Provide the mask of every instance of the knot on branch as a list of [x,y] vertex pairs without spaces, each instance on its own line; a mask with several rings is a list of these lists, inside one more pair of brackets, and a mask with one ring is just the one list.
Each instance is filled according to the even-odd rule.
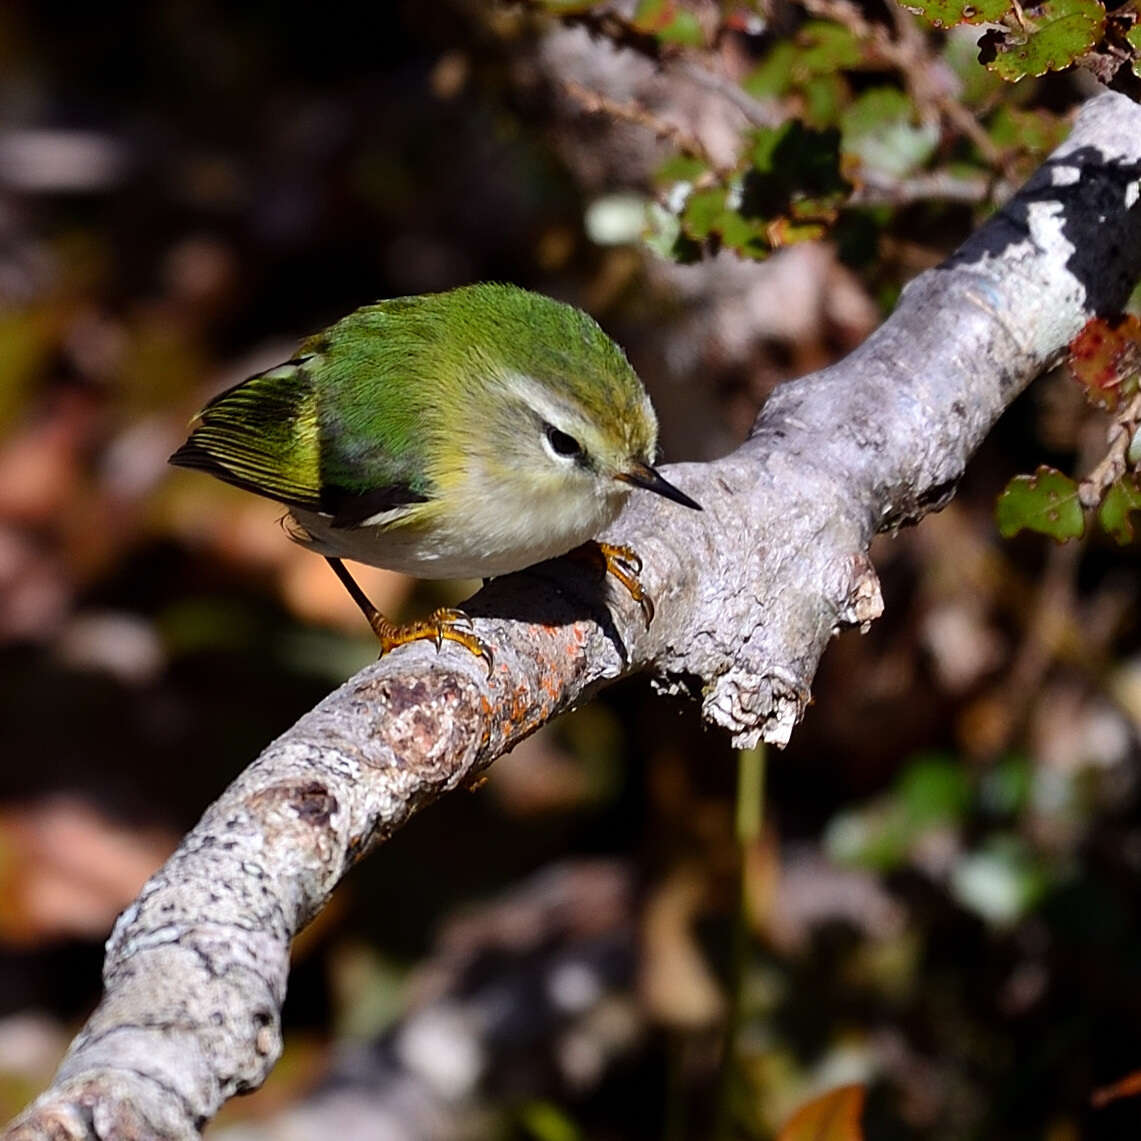
[[850,563],[851,576],[848,586],[847,595],[838,613],[836,630],[856,626],[865,634],[871,622],[883,614],[884,604],[878,576],[867,554],[859,553],[852,556]]
[[758,674],[747,668],[734,667],[719,676],[705,691],[703,702],[703,715],[710,722],[728,730],[736,748],[752,748],[762,739],[783,747],[788,741],[792,731],[810,700],[809,689],[786,671],[775,669],[766,674]]

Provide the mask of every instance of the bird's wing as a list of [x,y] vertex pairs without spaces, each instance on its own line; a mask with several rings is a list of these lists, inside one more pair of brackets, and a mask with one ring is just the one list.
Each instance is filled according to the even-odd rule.
[[338,528],[356,526],[375,516],[426,501],[427,495],[381,437],[368,436],[368,427],[354,411],[352,381],[346,394],[335,369],[330,377],[327,352],[303,353],[297,358],[248,379],[216,397],[201,411],[187,441],[170,457],[171,464],[205,471],[224,481],[290,506],[327,514]]

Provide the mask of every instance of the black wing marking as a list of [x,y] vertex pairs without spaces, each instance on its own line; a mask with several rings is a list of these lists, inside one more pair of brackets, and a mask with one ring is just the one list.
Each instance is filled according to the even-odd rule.
[[320,511],[332,516],[332,528],[347,529],[359,526],[377,514],[413,504],[426,502],[429,497],[415,490],[411,486],[398,484],[380,487],[363,492],[358,492],[338,487],[327,487],[322,490]]

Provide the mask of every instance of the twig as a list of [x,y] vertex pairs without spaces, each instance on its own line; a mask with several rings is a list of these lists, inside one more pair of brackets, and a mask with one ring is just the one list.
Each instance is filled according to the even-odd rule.
[[1111,486],[1128,470],[1127,454],[1133,437],[1141,423],[1141,390],[1115,415],[1107,435],[1107,452],[1101,460],[1079,484],[1078,496],[1083,508],[1090,509],[1098,506]]
[[705,61],[681,45],[664,44],[654,35],[640,30],[613,10],[605,8],[563,13],[553,12],[539,0],[507,0],[548,18],[557,18],[566,25],[583,27],[595,36],[606,40],[615,47],[631,51],[651,60],[667,75],[672,72],[720,96],[739,110],[752,125],[760,127],[773,127],[785,122],[788,116],[778,108],[755,98],[729,77],[716,73]]
[[990,201],[993,193],[993,180],[982,176],[970,177],[954,175],[944,171],[921,173],[905,178],[894,178],[872,171],[861,170],[854,180],[858,183],[847,201],[856,206],[881,205],[899,206],[929,200],[975,204]]
[[788,113],[776,105],[765,103],[751,95],[731,78],[715,73],[692,58],[684,57],[678,59],[675,65],[679,72],[694,83],[721,96],[740,110],[752,125],[763,128],[770,128],[782,125],[789,117]]
[[700,138],[686,131],[679,125],[660,118],[640,104],[620,102],[598,92],[589,90],[575,80],[563,79],[562,85],[567,94],[588,112],[606,114],[615,119],[650,129],[659,139],[667,139],[681,152],[699,160],[720,178],[728,177],[732,172],[730,168],[723,167],[714,160]]

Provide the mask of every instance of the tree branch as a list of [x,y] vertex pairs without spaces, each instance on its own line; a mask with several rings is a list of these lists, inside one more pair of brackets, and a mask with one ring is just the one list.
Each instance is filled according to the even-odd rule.
[[634,496],[609,537],[637,548],[658,615],[647,630],[634,603],[572,561],[562,560],[490,584],[469,605],[478,635],[495,650],[493,671],[459,648],[411,645],[360,672],[279,738],[223,794],[119,920],[107,946],[104,999],[74,1042],[51,1087],[5,1135],[10,1141],[124,1137],[193,1139],[226,1098],[261,1083],[278,1054],[290,939],[316,914],[348,867],[425,805],[471,779],[512,745],[604,683],[636,670],[650,670],[662,686],[700,694],[705,717],[731,731],[738,744],[785,740],[805,706],[819,656],[835,631],[874,619],[883,607],[867,548],[875,532],[915,521],[946,501],[974,449],[1015,394],[1059,356],[1090,315],[1118,310],[1141,272],[1141,107],[1110,93],[1085,104],[1071,137],[1012,200],[947,262],[911,283],[892,317],[844,362],[776,390],[743,447],[717,463],[673,466],[668,476],[706,506],[700,515],[649,496]]

